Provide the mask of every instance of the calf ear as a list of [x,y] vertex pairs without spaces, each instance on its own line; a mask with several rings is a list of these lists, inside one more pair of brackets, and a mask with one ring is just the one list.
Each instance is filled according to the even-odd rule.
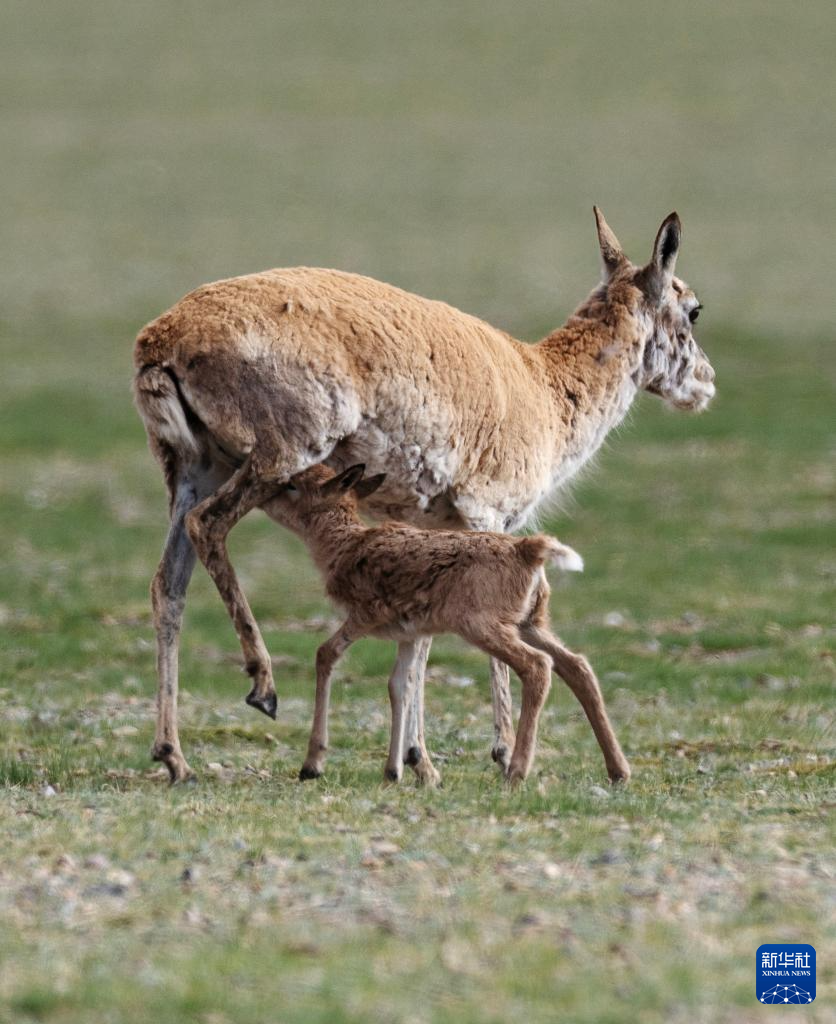
[[354,485],[354,490],[357,496],[362,499],[366,498],[380,487],[386,478],[386,473],[381,473],[369,478],[361,479],[358,483]]
[[681,242],[682,226],[677,213],[673,211],[663,222],[657,234],[651,259],[643,271],[644,288],[649,297],[658,302],[665,295],[671,283]]
[[362,480],[365,469],[365,464],[356,464],[349,467],[322,485],[321,492],[326,495],[332,494],[339,491],[344,492],[349,490]]

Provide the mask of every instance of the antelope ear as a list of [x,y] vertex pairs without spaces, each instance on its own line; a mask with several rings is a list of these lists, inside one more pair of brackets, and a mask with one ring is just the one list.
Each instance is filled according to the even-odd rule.
[[339,491],[345,492],[349,490],[362,480],[365,469],[365,464],[356,464],[349,467],[339,474],[332,478],[322,485],[321,493],[325,495],[329,495]]
[[659,302],[671,285],[681,241],[682,225],[677,213],[673,211],[663,222],[658,231],[654,245],[651,260],[644,269],[644,282],[647,295]]
[[602,263],[602,269],[603,279],[605,283],[610,279],[615,271],[625,263],[627,259],[617,238],[607,223],[600,209],[594,205],[593,210],[595,216]]
[[362,499],[366,498],[380,487],[386,478],[386,473],[381,473],[369,478],[364,478],[354,485],[354,490],[357,496]]

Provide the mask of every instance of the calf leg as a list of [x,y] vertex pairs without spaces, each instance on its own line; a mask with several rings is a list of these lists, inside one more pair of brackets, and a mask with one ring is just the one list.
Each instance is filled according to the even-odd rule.
[[227,482],[186,516],[186,528],[195,550],[215,583],[236,629],[245,659],[246,670],[253,680],[253,686],[246,698],[247,703],[275,719],[277,703],[270,659],[257,623],[239,584],[227,552],[226,537],[237,522],[274,492],[276,486],[297,470],[295,466],[285,472],[277,465],[271,463],[268,474],[257,467],[255,456],[251,455]]
[[465,637],[494,657],[500,659],[510,666],[519,676],[522,686],[521,709],[515,743],[506,774],[506,778],[511,785],[516,785],[524,780],[530,772],[536,746],[537,728],[541,711],[549,692],[551,675],[549,659],[542,652],[525,644],[514,627],[507,624],[489,624],[487,630]]
[[[494,726],[494,740],[490,756],[503,773],[507,773],[515,743],[513,720],[513,708],[510,687],[510,679],[508,667],[501,659],[492,658],[490,664],[490,680]],[[497,511],[483,505],[478,496],[460,494],[457,508],[468,530],[504,532],[504,517]]]
[[328,746],[328,716],[332,675],[335,664],[344,652],[361,634],[354,629],[350,622],[347,622],[320,647],[316,654],[316,688],[315,707],[312,728],[306,758],[299,774],[301,781],[320,777],[324,771],[325,756]]
[[509,783],[514,786],[525,780],[529,773],[533,762],[536,746],[539,718],[550,689],[551,677],[547,660],[535,657],[523,646],[521,651],[511,650],[508,654],[511,664],[520,677],[522,686],[521,709],[518,724],[516,740],[506,776]]
[[581,704],[603,753],[606,767],[610,780],[614,783],[628,780],[631,773],[629,763],[624,755],[610,722],[598,680],[587,659],[569,650],[546,628],[529,624],[521,628],[521,634],[527,643],[547,653],[551,658],[554,670],[567,684]]
[[395,673],[403,673],[408,683],[405,700],[406,712],[402,752],[403,763],[410,766],[421,784],[434,787],[441,783],[441,775],[432,763],[425,741],[424,720],[424,691],[426,668],[432,641],[432,637],[422,637],[412,642],[399,644]]

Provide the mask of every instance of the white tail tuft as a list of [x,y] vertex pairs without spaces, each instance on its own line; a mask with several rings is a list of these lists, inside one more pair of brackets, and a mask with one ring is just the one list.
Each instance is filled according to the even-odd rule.
[[554,540],[550,546],[551,555],[550,560],[551,564],[562,571],[571,572],[582,572],[584,568],[584,563],[580,554],[568,546]]

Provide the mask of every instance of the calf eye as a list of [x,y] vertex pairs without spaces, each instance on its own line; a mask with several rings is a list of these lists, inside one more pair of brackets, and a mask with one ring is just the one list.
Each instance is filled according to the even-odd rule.
[[689,319],[692,324],[697,321],[701,306],[693,309],[689,313]]

